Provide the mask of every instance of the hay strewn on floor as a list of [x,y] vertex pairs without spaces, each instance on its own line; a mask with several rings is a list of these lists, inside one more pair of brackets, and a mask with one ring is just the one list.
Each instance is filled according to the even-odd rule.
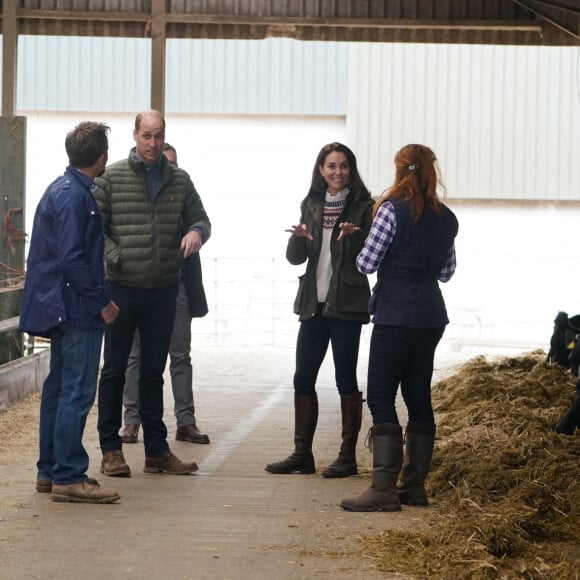
[[411,530],[388,532],[363,539],[366,554],[379,560],[379,568],[386,572],[412,575],[416,578],[458,579],[499,578],[542,578],[559,580],[580,578],[580,433],[570,436],[554,434],[553,428],[569,407],[575,391],[575,382],[570,373],[555,365],[545,364],[545,352],[538,351],[516,358],[504,358],[491,361],[478,357],[459,367],[453,375],[435,385],[433,389],[434,407],[439,420],[435,454],[427,486],[438,520],[429,533],[415,533]]
[[3,466],[17,457],[25,450],[29,448],[32,441],[36,447],[38,439],[38,431],[40,400],[41,396],[40,393],[31,393],[22,401],[10,406],[4,411],[0,412],[0,466]]

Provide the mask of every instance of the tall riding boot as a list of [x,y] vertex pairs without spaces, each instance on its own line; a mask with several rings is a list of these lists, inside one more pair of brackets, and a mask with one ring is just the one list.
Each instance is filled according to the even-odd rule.
[[398,486],[401,503],[416,506],[428,506],[428,501],[424,485],[425,480],[430,468],[433,452],[436,427],[433,423],[414,422],[408,421],[405,437],[405,457],[400,480]]
[[295,451],[288,457],[284,460],[276,463],[271,463],[266,466],[266,471],[276,474],[286,474],[298,472],[302,474],[310,474],[315,473],[315,464],[312,452],[312,444],[318,418],[318,402],[317,395],[309,396],[297,395],[296,393],[294,397],[295,415],[295,433],[294,437]]
[[340,505],[344,510],[361,512],[380,511],[397,511],[401,509],[401,504],[396,484],[403,460],[403,453],[402,430],[399,425],[390,423],[382,423],[373,425],[371,436],[373,460],[372,485],[358,497],[343,499]]
[[351,396],[341,396],[342,434],[342,442],[338,457],[334,462],[327,466],[322,475],[328,478],[342,478],[358,474],[356,459],[356,447],[362,420],[362,407],[363,401],[361,392],[358,392]]

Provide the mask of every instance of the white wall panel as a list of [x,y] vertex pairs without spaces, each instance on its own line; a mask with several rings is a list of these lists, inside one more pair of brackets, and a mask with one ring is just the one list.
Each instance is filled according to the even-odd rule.
[[22,111],[97,111],[120,112],[145,109],[150,101],[150,82],[151,54],[150,41],[146,39],[126,39],[32,36],[20,36],[19,40],[17,92],[17,108]]
[[[166,88],[166,111],[174,113],[249,114],[344,115],[346,110],[346,91],[348,56],[346,43],[302,42],[286,39],[273,39],[248,41],[187,39],[167,41]],[[20,36],[19,41],[17,108],[22,111],[86,111],[131,112],[147,108],[150,101],[151,45],[149,39],[119,38]]]
[[449,196],[461,198],[506,199],[543,199],[576,200],[580,198],[580,128],[579,49],[572,47],[546,47],[368,44],[349,44],[349,76],[347,119],[349,140],[360,161],[362,173],[373,193],[377,194],[390,185],[393,178],[393,156],[406,143],[419,142],[431,146],[439,158]]
[[344,115],[346,110],[346,90],[348,59],[346,43],[304,42],[286,39],[246,40],[189,40],[169,40],[167,44],[167,110],[173,112],[244,114],[311,114]]

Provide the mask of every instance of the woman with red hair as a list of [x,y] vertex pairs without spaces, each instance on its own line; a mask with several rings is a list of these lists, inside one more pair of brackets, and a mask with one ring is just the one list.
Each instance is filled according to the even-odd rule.
[[[441,184],[435,154],[425,145],[410,144],[402,148],[395,156],[396,174],[394,184],[377,201],[373,210],[373,225],[356,262],[358,270],[366,274],[377,272],[377,280],[369,304],[373,325],[369,357],[367,398],[373,421],[371,436],[373,459],[372,485],[358,497],[343,500],[340,506],[349,511],[395,511],[401,509],[401,504],[428,505],[424,482],[430,467],[435,437],[435,423],[431,400],[431,383],[435,350],[449,321],[438,281],[447,282],[455,271],[455,251],[454,242],[458,229],[457,217],[439,199],[436,188]],[[405,453],[403,458],[403,434],[394,405],[399,385],[408,411]]]

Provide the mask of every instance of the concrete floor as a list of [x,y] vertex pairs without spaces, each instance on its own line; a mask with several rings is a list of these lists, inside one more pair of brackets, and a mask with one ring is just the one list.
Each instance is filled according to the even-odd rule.
[[[102,506],[52,503],[48,495],[34,492],[37,426],[30,425],[30,440],[17,454],[2,458],[0,482],[0,579],[40,578],[45,579],[127,579],[153,577],[197,579],[250,579],[332,577],[337,578],[386,578],[374,568],[373,561],[356,555],[360,536],[394,528],[415,528],[424,524],[429,508],[405,508],[397,514],[361,514],[345,512],[339,508],[340,499],[366,489],[371,456],[362,444],[371,421],[366,407],[359,445],[360,476],[330,481],[321,477],[322,468],[335,458],[339,442],[339,400],[333,383],[332,366],[326,360],[319,379],[320,417],[314,448],[317,465],[317,474],[274,476],[263,471],[266,463],[284,458],[292,450],[293,416],[291,380],[294,354],[292,349],[236,350],[214,350],[198,351],[195,363],[195,389],[198,425],[212,437],[210,446],[174,441],[175,430],[170,389],[166,389],[166,420],[171,448],[180,458],[197,460],[201,470],[192,476],[143,474],[143,445],[125,445],[124,451],[133,473],[129,479],[107,478],[98,474],[100,458],[96,428],[96,410],[90,414],[84,441],[91,457],[90,475],[98,478],[102,486],[114,486],[122,496],[120,503]],[[361,388],[366,371],[366,353],[361,353]]]

